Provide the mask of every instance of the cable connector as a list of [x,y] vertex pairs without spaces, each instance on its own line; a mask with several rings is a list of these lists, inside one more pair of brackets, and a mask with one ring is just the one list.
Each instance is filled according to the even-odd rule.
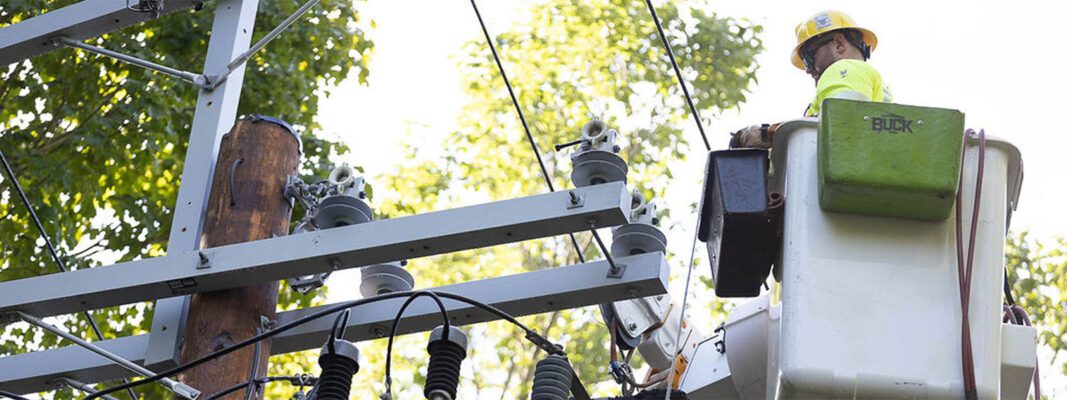
[[529,330],[525,336],[525,338],[542,350],[549,354],[554,354],[566,356],[562,346],[553,343],[536,332],[537,331]]
[[627,375],[626,370],[623,364],[620,361],[616,360],[610,362],[610,372],[613,379],[617,384],[622,384],[627,381]]

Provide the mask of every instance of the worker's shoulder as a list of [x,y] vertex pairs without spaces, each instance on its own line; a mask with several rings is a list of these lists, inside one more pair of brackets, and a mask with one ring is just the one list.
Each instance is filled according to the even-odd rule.
[[842,59],[833,63],[824,71],[823,75],[836,78],[847,79],[851,77],[857,77],[861,76],[876,79],[880,78],[880,73],[871,65],[863,60],[847,59]]

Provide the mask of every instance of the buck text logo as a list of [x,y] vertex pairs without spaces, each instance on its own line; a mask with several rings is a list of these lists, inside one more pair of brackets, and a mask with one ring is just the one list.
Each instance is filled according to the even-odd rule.
[[913,120],[908,119],[903,116],[890,113],[877,117],[871,118],[871,129],[876,132],[903,133],[912,133],[911,125]]

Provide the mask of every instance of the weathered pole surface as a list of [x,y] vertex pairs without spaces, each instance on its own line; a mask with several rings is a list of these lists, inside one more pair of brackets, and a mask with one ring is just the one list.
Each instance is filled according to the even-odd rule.
[[[203,248],[207,248],[288,235],[291,208],[283,193],[287,177],[297,173],[300,156],[299,139],[286,128],[273,122],[240,120],[222,139],[204,226]],[[254,336],[261,325],[261,316],[273,320],[275,316],[279,285],[277,281],[258,285],[192,295],[181,353],[182,362],[186,362]],[[188,371],[182,377],[183,382],[202,391],[204,398],[223,389],[249,380],[255,350],[251,346]],[[265,340],[261,346],[257,376],[263,377],[267,369],[271,343]],[[243,389],[225,398],[245,398]]]

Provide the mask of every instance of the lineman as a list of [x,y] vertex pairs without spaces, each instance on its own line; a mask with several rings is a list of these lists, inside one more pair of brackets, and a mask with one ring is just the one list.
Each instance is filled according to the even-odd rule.
[[[823,11],[800,23],[796,28],[797,43],[792,52],[792,63],[798,68],[805,70],[816,82],[816,94],[803,115],[810,117],[819,117],[823,100],[827,98],[843,98],[881,102],[892,102],[892,96],[878,72],[866,62],[877,45],[877,38],[873,32],[858,26],[851,17],[841,11]],[[762,124],[748,127],[736,132],[730,142],[730,147],[770,147],[774,132],[779,124]]]

